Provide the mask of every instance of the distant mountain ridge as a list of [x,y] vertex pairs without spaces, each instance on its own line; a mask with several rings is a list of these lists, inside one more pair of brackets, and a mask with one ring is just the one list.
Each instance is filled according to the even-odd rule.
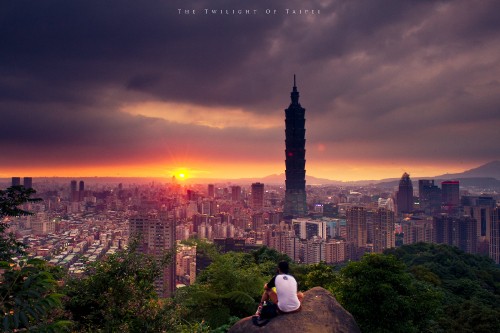
[[460,173],[450,174],[446,174],[433,177],[436,178],[449,178],[447,179],[456,178],[475,178],[479,177],[486,178],[491,178],[500,179],[500,163],[499,159],[494,161],[490,162],[475,168]]
[[[490,183],[497,187],[500,182],[500,160],[496,160],[472,169],[459,173],[434,176],[412,178],[414,181],[420,179],[434,179],[437,181],[449,180],[453,179],[460,180],[464,184],[470,184],[477,183],[479,187],[486,183]],[[35,177],[37,181],[45,182],[53,180],[69,182],[69,180],[76,179],[91,183],[131,183],[142,184],[152,182],[166,183],[172,180],[168,177],[70,177]],[[208,178],[192,178],[184,180],[178,180],[179,183],[184,182],[187,184],[201,184],[216,183],[239,184],[244,185],[259,182],[266,184],[283,185],[285,182],[285,173],[274,174],[263,177],[254,177],[234,179]],[[398,177],[376,180],[340,181],[306,175],[306,185],[326,185],[349,186],[363,186],[373,184],[387,187],[397,185],[400,178]],[[0,178],[0,183],[9,184],[11,180],[10,178]]]

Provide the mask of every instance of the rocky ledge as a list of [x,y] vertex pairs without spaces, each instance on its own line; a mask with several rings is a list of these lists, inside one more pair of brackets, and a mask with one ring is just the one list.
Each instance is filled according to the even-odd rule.
[[313,332],[318,333],[336,332],[349,333],[360,333],[360,330],[352,315],[339,304],[332,294],[323,288],[319,287],[315,287],[305,292],[301,311],[297,313],[281,315],[274,318],[265,326],[259,327],[252,323],[252,317],[247,317],[237,322],[229,331],[229,333],[276,332],[295,333]]

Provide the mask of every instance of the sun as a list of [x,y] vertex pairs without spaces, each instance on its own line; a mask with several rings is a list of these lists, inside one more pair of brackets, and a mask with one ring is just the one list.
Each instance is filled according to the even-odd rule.
[[176,176],[174,177],[180,180],[186,180],[188,177],[189,179],[189,173],[187,169],[185,168],[178,168],[173,171],[173,175]]

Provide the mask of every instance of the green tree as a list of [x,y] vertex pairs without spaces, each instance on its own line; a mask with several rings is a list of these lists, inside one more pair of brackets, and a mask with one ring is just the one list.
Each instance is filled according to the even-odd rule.
[[284,261],[291,263],[292,261],[288,255],[281,253],[274,249],[270,248],[266,246],[262,246],[257,250],[251,252],[252,257],[253,256],[255,264],[259,266],[261,273],[265,276],[273,276],[276,272],[277,266],[279,262]]
[[183,316],[195,322],[205,321],[212,329],[226,324],[234,317],[242,317],[253,314],[260,299],[267,276],[263,275],[259,266],[255,263],[252,255],[242,253],[230,252],[229,253],[215,256],[212,263],[200,275],[195,284],[178,290],[176,294],[176,298],[185,312]]
[[404,263],[398,260],[393,255],[371,254],[364,256],[360,262],[351,262],[340,271],[340,276],[338,283],[334,285],[334,294],[342,305],[351,312],[363,331],[368,332],[422,332],[431,330],[433,326],[433,319],[437,316],[436,309],[442,295],[432,285],[418,281],[407,271]]
[[[61,294],[57,293],[58,284],[54,277],[54,271],[59,275],[58,269],[50,268],[44,260],[21,258],[18,262],[14,262],[13,257],[25,255],[25,245],[16,241],[13,234],[4,235],[8,225],[0,221],[0,269],[2,273],[0,288],[0,317],[3,330],[7,332],[16,330],[45,331],[45,332],[66,330],[72,324],[68,321],[55,319],[54,313],[61,308]],[[36,191],[19,186],[14,186],[0,191],[0,219],[25,215],[30,215],[31,213],[19,207],[25,203],[41,201],[30,197]]]
[[170,261],[172,253],[168,253],[160,263],[153,257],[137,252],[137,242],[132,242],[127,250],[121,251],[91,265],[87,269],[83,277],[69,279],[66,288],[67,299],[64,306],[71,314],[72,319],[76,324],[76,329],[81,331],[106,332],[159,332],[172,329],[178,325],[175,304],[170,300],[159,299],[156,293],[154,283],[159,276],[161,267]]
[[71,326],[71,322],[66,320],[56,320],[54,314],[57,310],[62,307],[61,299],[63,295],[57,292],[58,288],[58,284],[51,272],[50,268],[45,261],[37,259],[21,260],[18,265],[9,264],[5,269],[0,286],[0,310],[3,315],[2,324],[4,331],[9,331],[17,329],[28,329],[31,331],[66,331]]
[[305,275],[303,283],[305,290],[318,286],[322,287],[332,292],[334,291],[334,287],[337,282],[338,284],[338,273],[334,271],[334,267],[328,265],[324,263],[315,264],[307,265],[307,272]]
[[439,306],[441,314],[437,319],[437,323],[442,331],[449,332],[492,332],[500,331],[500,279],[500,270],[490,258],[465,253],[457,248],[442,244],[417,243],[386,251],[404,261],[409,267],[409,271],[416,279],[430,283],[438,287],[445,296]]
[[8,224],[3,222],[3,218],[8,217],[14,217],[31,215],[30,211],[23,210],[20,206],[27,203],[40,201],[42,199],[36,198],[31,198],[31,196],[37,192],[32,189],[27,189],[22,186],[14,186],[8,188],[5,190],[0,190],[0,261],[12,262],[12,257],[22,255],[24,255],[26,246],[22,243],[17,241],[12,233],[4,234],[8,227]]

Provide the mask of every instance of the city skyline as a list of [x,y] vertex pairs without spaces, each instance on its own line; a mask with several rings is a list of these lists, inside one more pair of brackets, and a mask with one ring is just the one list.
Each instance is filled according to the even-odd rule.
[[[284,173],[284,107],[289,101],[290,84],[294,73],[307,111],[306,122],[307,175],[336,180],[399,178],[406,171],[414,178],[460,172],[500,158],[498,128],[500,124],[500,63],[496,51],[500,46],[499,2],[493,1],[458,1],[426,2],[398,1],[287,1],[254,1],[168,1],[110,1],[105,4],[88,0],[67,2],[7,3],[1,5],[0,100],[0,165],[0,179],[16,176],[47,177],[129,176],[179,178],[234,178],[259,177]],[[291,14],[290,8],[314,11]]]

